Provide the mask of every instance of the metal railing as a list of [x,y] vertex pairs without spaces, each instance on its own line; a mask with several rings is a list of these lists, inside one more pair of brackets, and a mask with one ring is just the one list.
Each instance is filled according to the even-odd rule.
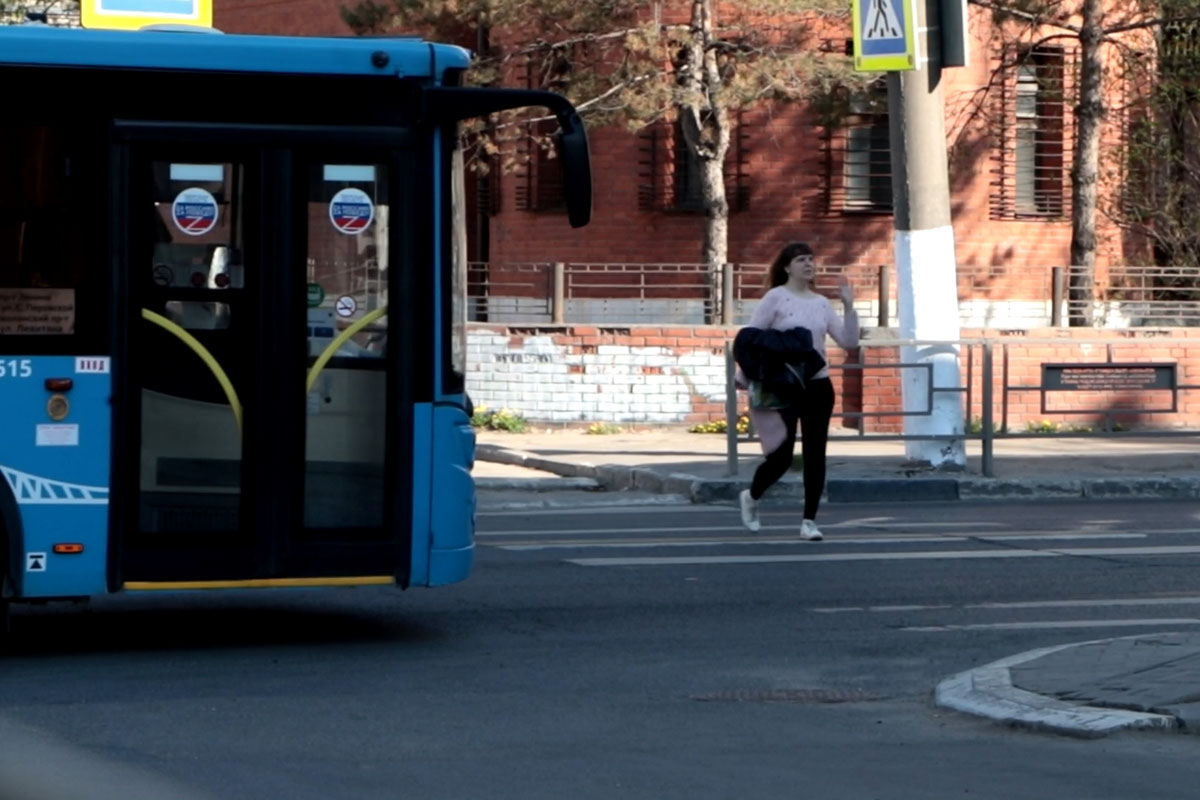
[[[555,325],[570,322],[737,325],[747,321],[755,303],[766,290],[767,264],[727,264],[713,269],[697,263],[551,263],[493,264],[474,262],[468,266],[468,302],[472,322],[543,322]],[[851,275],[863,304],[868,305],[882,328],[892,323],[890,267],[882,266],[870,268],[823,265],[817,269],[816,288],[834,295],[839,273]]]
[[[468,269],[468,296],[470,319],[483,322],[543,323],[744,324],[765,288],[767,264],[751,263],[710,266],[696,263],[571,263],[565,262],[501,263],[473,262]],[[1002,305],[1022,304],[1030,308],[1004,310],[1003,327],[1056,327],[1075,322],[1100,327],[1200,326],[1200,266],[1165,266],[1110,266],[1089,276],[1079,267],[1041,267],[1032,269],[1045,290],[1030,297],[997,300]],[[846,274],[854,285],[861,318],[883,328],[895,324],[894,280],[889,265],[818,265],[817,288],[832,295],[836,290],[836,274]],[[959,296],[963,304],[1013,295],[1013,289],[1003,289],[1004,282],[1015,277],[1019,269],[999,266],[959,266]],[[974,327],[991,327],[990,317],[978,320],[964,307],[964,324]],[[1023,278],[1031,269],[1020,267]]]
[[1090,277],[1082,267],[1058,268],[1052,279],[1054,295],[1059,301],[1055,307],[1065,307],[1067,318],[1090,322],[1097,327],[1200,327],[1200,266],[1120,266],[1098,271]]
[[[1105,340],[1022,339],[1012,342],[985,338],[948,341],[934,340],[864,340],[851,353],[857,360],[828,366],[831,372],[841,373],[843,384],[850,375],[877,369],[920,369],[926,372],[927,397],[923,409],[905,410],[900,399],[891,407],[873,411],[835,409],[834,417],[858,420],[857,434],[830,436],[830,440],[961,441],[981,441],[981,473],[989,478],[994,476],[994,443],[1000,439],[1103,436],[1196,436],[1200,429],[1180,427],[1120,430],[1119,421],[1124,418],[1179,413],[1179,392],[1200,390],[1200,384],[1181,383],[1178,362],[1116,361],[1116,350],[1136,343]],[[965,403],[962,434],[904,434],[888,430],[867,433],[869,419],[931,416],[935,395],[941,393],[961,394]],[[958,354],[963,383],[956,386],[936,386],[933,371],[926,362],[866,360],[866,350],[911,348],[923,350],[952,348]],[[1104,360],[1090,358],[1065,364],[1059,356],[1051,364],[1035,353],[1030,362],[1039,366],[1043,378],[1037,384],[1013,383],[1011,349],[1033,350],[1042,345],[1051,353],[1067,344],[1103,347]],[[1040,397],[1038,418],[1048,415],[1102,417],[1102,426],[1072,425],[1035,430],[1012,431],[1009,422],[1019,422],[1022,415],[1011,412],[1013,397],[1036,393]],[[725,346],[727,466],[730,475],[737,475],[738,443],[758,441],[753,429],[746,435],[738,433],[739,393],[734,380],[736,366],[730,345]],[[1114,376],[1065,388],[1061,382],[1047,383],[1047,368],[1085,370],[1101,368],[1138,378],[1134,382],[1117,380]],[[1100,406],[1050,407],[1048,394],[1067,391],[1109,402]],[[1121,394],[1143,396],[1147,393],[1169,393],[1169,403],[1149,407],[1119,402]],[[1171,348],[1200,354],[1200,339],[1171,338]],[[999,380],[996,371],[996,349],[1001,357]]]

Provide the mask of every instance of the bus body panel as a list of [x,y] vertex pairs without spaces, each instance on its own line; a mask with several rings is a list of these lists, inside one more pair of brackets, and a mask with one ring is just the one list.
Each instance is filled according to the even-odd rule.
[[432,530],[431,514],[436,510],[432,508],[434,467],[433,437],[434,418],[432,403],[417,403],[414,408],[413,421],[414,430],[413,441],[413,483],[411,556],[409,580],[411,586],[427,586],[429,581],[430,553]]
[[475,433],[459,399],[461,404],[443,403],[434,408],[433,480],[430,557],[428,585],[437,586],[462,580],[469,574],[473,560],[476,496],[471,470],[474,464]]
[[[12,570],[20,576],[20,595],[26,597],[79,596],[104,592],[107,549],[109,483],[109,455],[111,443],[111,365],[108,357],[34,356],[4,356],[0,358],[0,417],[6,420],[5,446],[0,451],[0,468],[16,499],[23,536],[16,548],[20,561]],[[54,554],[54,544],[82,545],[82,553]],[[54,380],[71,382],[70,387],[48,388]]]
[[401,77],[440,77],[431,74],[431,69],[464,68],[470,63],[468,52],[452,45],[433,45],[416,39],[388,38],[360,38],[276,37],[252,35],[212,35],[147,31],[96,31],[27,26],[0,27],[0,63],[89,67],[110,67],[187,71],[341,75],[397,75]]

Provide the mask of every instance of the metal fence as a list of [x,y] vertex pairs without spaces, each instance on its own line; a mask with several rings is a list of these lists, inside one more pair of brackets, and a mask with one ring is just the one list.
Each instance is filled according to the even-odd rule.
[[[1190,266],[1161,267],[1157,266],[1125,266],[1102,271],[1090,277],[1080,266],[1066,269],[1062,277],[1054,276],[1056,294],[1067,297],[1066,312],[1068,318],[1090,319],[1096,327],[1200,327],[1200,267]],[[1069,283],[1061,289],[1058,283],[1064,276]]]
[[[831,371],[841,373],[842,382],[855,373],[859,378],[873,370],[920,370],[925,373],[925,405],[908,411],[898,405],[873,411],[835,411],[834,417],[857,421],[855,435],[831,435],[831,440],[981,441],[981,473],[991,478],[994,474],[994,444],[997,439],[1101,436],[1195,436],[1200,430],[1197,426],[1122,430],[1120,420],[1136,416],[1176,414],[1181,410],[1180,393],[1200,390],[1200,384],[1183,383],[1177,361],[1127,361],[1115,359],[1116,350],[1136,343],[1096,339],[1026,339],[1010,342],[986,338],[947,341],[923,340],[863,340],[851,354],[856,360],[828,366]],[[889,430],[869,432],[870,419],[930,417],[936,394],[960,394],[964,403],[963,434],[900,434]],[[934,384],[934,372],[927,362],[873,360],[866,357],[866,350],[909,348],[917,354],[950,349],[959,354],[961,385],[941,386]],[[1067,344],[1092,346],[1104,352],[1105,358],[1064,362],[1057,354],[1052,362],[1034,356],[1040,378],[1036,383],[1015,382],[1010,351],[1018,349],[1026,354],[1042,345],[1054,353]],[[748,434],[738,433],[739,401],[732,347],[726,345],[726,383],[727,466],[731,475],[737,474],[738,443],[758,441],[752,428]],[[1100,426],[1070,424],[1035,430],[1013,430],[1012,423],[1019,417],[1010,410],[1016,398],[1036,396],[1040,416],[1046,415],[1102,418]],[[1171,350],[1200,354],[1200,339],[1169,338]],[[1055,405],[1050,399],[1067,392],[1085,401]]]
[[[696,263],[575,263],[559,262],[503,263],[473,262],[468,269],[468,296],[470,319],[481,322],[534,323],[745,324],[765,289],[767,264],[728,264],[714,268]],[[1039,327],[1077,323],[1108,328],[1200,326],[1200,266],[1111,266],[1088,275],[1079,267],[1035,267],[961,266],[958,272],[961,317],[967,327]],[[837,274],[847,274],[854,283],[860,316],[880,327],[895,326],[895,288],[890,266],[818,265],[817,289],[834,294]],[[1035,288],[1029,297],[1011,298],[1016,289],[995,290],[1008,276],[1028,280],[1032,273]],[[972,306],[990,303],[1001,309],[982,312]]]

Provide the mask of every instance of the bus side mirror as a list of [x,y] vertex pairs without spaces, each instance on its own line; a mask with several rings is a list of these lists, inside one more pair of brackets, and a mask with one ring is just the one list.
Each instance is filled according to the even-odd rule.
[[472,87],[425,87],[420,90],[420,118],[429,121],[461,120],[504,110],[533,106],[545,107],[554,113],[560,128],[557,140],[557,148],[563,172],[564,196],[571,227],[583,227],[590,221],[592,205],[592,183],[589,152],[585,127],[573,105],[561,95],[542,90],[500,89]]
[[562,163],[564,195],[570,226],[578,228],[589,224],[592,208],[592,183],[588,143],[582,122],[573,109],[569,114],[559,114],[558,119],[561,130],[559,137],[559,155]]

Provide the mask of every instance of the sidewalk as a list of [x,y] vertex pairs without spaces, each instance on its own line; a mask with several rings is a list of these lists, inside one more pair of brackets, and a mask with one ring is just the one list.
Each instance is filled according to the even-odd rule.
[[1024,653],[955,675],[941,682],[935,690],[935,702],[940,706],[1011,725],[1084,738],[1098,738],[1119,730],[1150,729],[1200,733],[1200,633],[1158,633],[1062,645]]
[[[829,443],[826,498],[829,503],[1063,498],[1200,498],[1200,436],[1168,437],[1126,436],[1109,438],[1037,438],[997,440],[994,450],[994,478],[982,476],[979,441],[968,441],[966,469],[958,472],[937,471],[907,462],[904,441],[834,440]],[[681,427],[602,435],[569,429],[516,434],[481,430],[478,438],[477,459],[489,463],[481,489],[493,478],[530,478],[531,473],[505,472],[501,466],[540,469],[543,478],[557,476],[589,479],[596,488],[612,491],[630,489],[681,496],[695,503],[730,501],[748,484],[761,455],[757,442],[740,441],[736,476],[729,474],[725,434],[694,434]],[[792,471],[766,495],[766,500],[802,497],[800,471]]]
[[[1015,726],[1086,738],[1101,737],[1119,730],[1148,729],[1200,732],[1200,633],[1160,633],[1067,644],[1019,654],[947,678],[935,688],[935,702],[940,706]],[[996,442],[993,479],[981,476],[979,442],[968,442],[968,465],[961,472],[940,472],[907,463],[903,441],[830,441],[826,496],[829,502],[982,501],[1004,499],[1200,499],[1200,436],[1128,438],[1039,438],[1004,440]],[[748,483],[761,456],[757,443],[740,442],[736,475],[729,475],[724,434],[695,434],[676,428],[598,436],[579,430],[555,430],[520,434],[480,431],[475,476],[482,495],[535,495],[545,498],[533,504],[570,506],[654,501],[731,502]],[[803,496],[800,475],[793,471],[765,497],[793,500]]]

